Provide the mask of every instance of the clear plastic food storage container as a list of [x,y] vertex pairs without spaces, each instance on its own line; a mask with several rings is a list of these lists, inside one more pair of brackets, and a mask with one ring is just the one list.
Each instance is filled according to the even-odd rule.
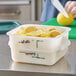
[[25,27],[30,26],[34,25],[32,26],[43,27],[43,28],[48,26],[44,25],[30,24],[25,24],[27,25],[23,25],[15,29],[12,29],[14,30],[8,32],[7,35],[9,35],[9,45],[11,49],[11,53],[13,61],[18,62],[30,63],[39,64],[48,65],[52,65],[54,64],[65,55],[68,49],[68,47],[70,44],[70,42],[68,38],[68,34],[71,29],[67,27],[63,27],[57,26],[63,30],[64,32],[62,34],[56,37],[51,38],[50,36],[50,38],[46,37],[47,38],[43,37],[45,38],[41,37],[34,37],[28,36],[18,35],[14,35],[14,33],[21,27]]

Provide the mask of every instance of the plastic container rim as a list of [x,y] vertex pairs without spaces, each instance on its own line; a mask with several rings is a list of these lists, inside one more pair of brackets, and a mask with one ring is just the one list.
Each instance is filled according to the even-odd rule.
[[7,32],[6,34],[9,36],[15,36],[20,37],[24,37],[31,38],[29,37],[34,38],[47,39],[48,38],[49,39],[53,39],[62,37],[65,33],[70,31],[72,29],[68,27],[58,26],[55,27],[60,27],[61,28],[66,30],[60,35],[52,38],[51,36],[50,38],[48,37],[44,38],[46,37],[36,37],[28,36],[20,35],[16,35],[12,34],[12,32],[20,28],[21,27],[34,26],[39,26],[40,28],[40,26],[44,27],[42,26],[46,27],[50,25],[43,25],[39,24],[41,25],[37,24],[23,24],[25,25],[21,25],[21,26],[14,28],[16,29],[12,29],[12,30]]

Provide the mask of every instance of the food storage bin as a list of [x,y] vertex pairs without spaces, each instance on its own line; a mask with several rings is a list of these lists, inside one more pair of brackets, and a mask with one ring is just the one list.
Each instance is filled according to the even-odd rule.
[[34,37],[28,36],[18,35],[14,35],[14,34],[18,29],[22,27],[33,26],[40,27],[44,28],[48,26],[44,25],[30,24],[25,24],[27,25],[22,25],[17,28],[13,29],[13,30],[8,32],[7,35],[9,35],[9,45],[11,49],[11,53],[13,61],[18,62],[28,63],[39,64],[48,65],[52,65],[54,64],[64,56],[67,52],[68,48],[70,44],[70,42],[68,38],[69,31],[71,30],[71,29],[67,27],[63,27],[57,26],[60,27],[61,30],[63,30],[63,33],[60,35],[56,37],[52,37],[54,38],[50,37],[50,38],[48,37],[44,38],[46,37],[42,38],[44,37]]

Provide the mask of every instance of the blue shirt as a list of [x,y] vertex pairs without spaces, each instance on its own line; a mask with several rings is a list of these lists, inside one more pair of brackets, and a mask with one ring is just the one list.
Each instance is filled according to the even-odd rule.
[[[50,20],[52,18],[56,17],[58,13],[58,10],[52,5],[51,0],[45,0],[45,4],[42,12],[41,21],[45,21],[43,22]],[[64,6],[67,1],[71,1],[69,0],[59,0],[63,6]],[[72,1],[76,1],[76,0],[70,0]]]

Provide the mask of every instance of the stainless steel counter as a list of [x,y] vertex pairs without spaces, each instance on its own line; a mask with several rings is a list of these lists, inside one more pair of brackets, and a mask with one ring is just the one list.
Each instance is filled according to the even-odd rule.
[[39,65],[27,64],[17,63],[12,61],[11,57],[11,53],[10,49],[8,45],[8,36],[4,35],[0,35],[0,75],[3,76],[9,76],[7,75],[12,76],[74,76],[75,75],[76,76],[76,40],[71,40],[71,46],[69,47],[69,51],[67,53],[65,57],[64,57],[58,62],[54,65],[52,66],[45,66]]

